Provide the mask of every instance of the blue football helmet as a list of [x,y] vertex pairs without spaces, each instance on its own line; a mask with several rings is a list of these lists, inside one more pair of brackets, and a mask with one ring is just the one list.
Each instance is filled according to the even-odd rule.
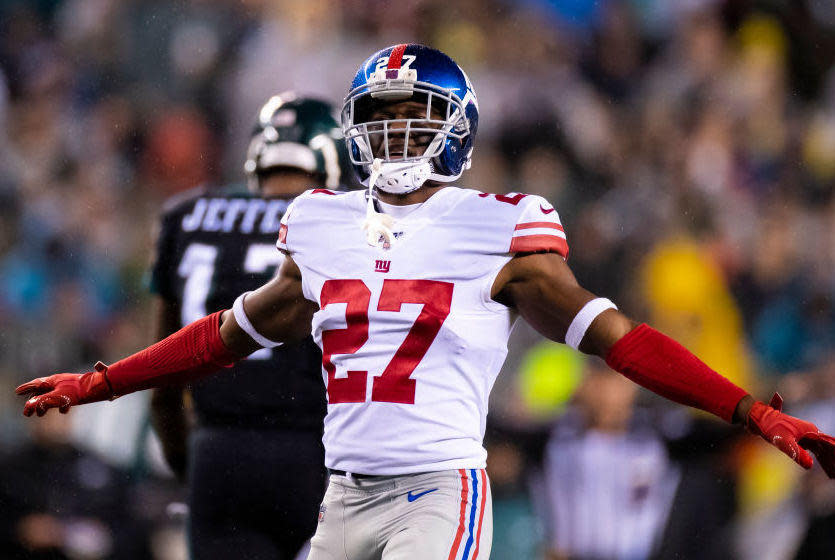
[[[342,110],[342,128],[353,167],[361,183],[367,186],[375,160],[380,160],[375,167],[375,186],[387,192],[403,194],[416,190],[427,180],[450,182],[459,178],[464,170],[469,168],[478,119],[478,104],[475,92],[466,74],[450,57],[440,51],[418,44],[401,44],[386,48],[374,54],[363,63],[352,82]],[[418,118],[388,118],[384,120],[369,120],[377,108],[402,101],[415,101],[426,106],[425,114],[409,116]]]

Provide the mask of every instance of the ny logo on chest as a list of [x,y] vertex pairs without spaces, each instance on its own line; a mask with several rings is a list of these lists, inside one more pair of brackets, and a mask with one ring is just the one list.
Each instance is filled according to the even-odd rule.
[[375,262],[375,272],[388,273],[390,270],[391,260],[386,260],[376,259]]

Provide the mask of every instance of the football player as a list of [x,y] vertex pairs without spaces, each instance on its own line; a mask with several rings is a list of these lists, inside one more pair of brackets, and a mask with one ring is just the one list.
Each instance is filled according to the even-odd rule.
[[[190,514],[188,535],[193,558],[293,558],[315,529],[317,512],[325,487],[324,450],[321,441],[325,402],[321,374],[321,352],[309,336],[299,343],[257,351],[224,375],[196,381],[189,387],[197,424],[190,434],[180,385],[155,390],[152,399],[152,420],[171,468],[188,481]],[[160,340],[209,312],[229,308],[238,294],[256,288],[274,276],[284,256],[274,248],[280,220],[293,198],[313,186],[340,187],[341,163],[348,162],[334,107],[322,101],[283,93],[270,98],[260,111],[244,164],[248,188],[202,189],[173,198],[164,212],[151,283],[158,297],[158,331]],[[284,380],[276,384],[276,373]]]
[[313,335],[321,350],[328,402],[324,441],[330,483],[321,507],[310,559],[489,558],[492,530],[490,488],[484,469],[487,455],[482,446],[489,392],[504,357],[509,332],[520,314],[546,337],[604,358],[613,369],[665,397],[746,426],[808,469],[814,452],[829,475],[835,477],[835,439],[819,432],[813,424],[783,414],[777,401],[764,405],[711,369],[670,338],[621,314],[612,302],[588,292],[577,283],[566,262],[569,247],[556,210],[544,198],[522,194],[494,195],[450,186],[470,164],[479,113],[475,92],[465,73],[443,52],[416,44],[400,44],[375,53],[358,69],[343,107],[342,125],[354,167],[368,190],[342,193],[317,188],[297,197],[283,218],[277,245],[286,256],[277,277],[255,291],[238,296],[231,310],[215,313],[194,322],[159,343],[109,366],[99,362],[90,373],[53,375],[21,385],[17,392],[29,396],[23,409],[26,415],[112,398],[133,391],[208,375],[259,349]]

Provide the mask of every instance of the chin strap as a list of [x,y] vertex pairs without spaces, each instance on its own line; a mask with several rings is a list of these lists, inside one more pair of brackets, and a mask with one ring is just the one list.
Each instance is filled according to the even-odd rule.
[[379,189],[387,193],[399,195],[407,194],[415,191],[420,188],[423,184],[430,176],[432,172],[432,166],[429,161],[411,162],[404,163],[396,161],[380,163],[380,172],[375,185]]
[[371,172],[368,182],[368,188],[366,217],[362,227],[366,234],[366,238],[369,245],[376,247],[378,246],[384,249],[390,249],[394,243],[395,239],[391,229],[394,224],[394,220],[391,216],[377,212],[374,203],[374,196],[373,191],[376,183],[379,178],[382,171],[382,160],[379,158],[375,158],[371,166]]

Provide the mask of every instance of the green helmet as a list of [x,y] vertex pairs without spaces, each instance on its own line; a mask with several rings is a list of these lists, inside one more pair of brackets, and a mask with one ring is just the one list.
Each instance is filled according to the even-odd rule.
[[300,169],[319,176],[323,186],[333,189],[339,187],[347,159],[347,154],[340,126],[334,117],[335,109],[328,103],[317,99],[296,97],[292,92],[285,92],[270,98],[261,108],[250,142],[244,167],[249,188],[254,192],[260,191],[260,176],[269,169],[282,168]]

